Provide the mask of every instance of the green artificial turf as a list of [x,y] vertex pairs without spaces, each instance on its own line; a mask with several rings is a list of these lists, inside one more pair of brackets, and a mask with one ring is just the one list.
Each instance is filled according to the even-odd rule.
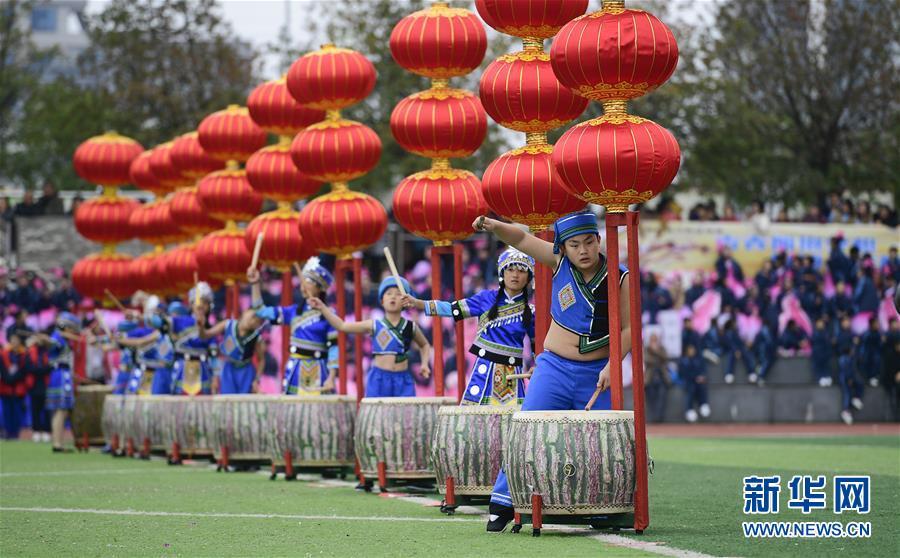
[[[263,475],[247,473],[216,473],[208,468],[166,466],[163,462],[116,459],[98,453],[51,455],[46,444],[2,442],[0,446],[0,552],[0,556],[207,556],[544,556],[647,556],[644,552],[609,545],[594,538],[588,529],[566,534],[546,528],[541,538],[531,538],[529,525],[519,534],[487,535],[480,517],[461,514],[448,518],[434,508],[314,482],[271,482]],[[849,438],[653,438],[649,445],[656,469],[651,479],[651,524],[643,536],[621,533],[637,541],[656,542],[674,548],[722,556],[890,556],[900,551],[900,441],[895,437]],[[786,508],[788,479],[795,474],[825,474],[829,480],[835,473],[859,473],[872,475],[872,512],[862,517],[855,514],[834,515],[829,509],[805,515]],[[872,521],[873,534],[870,539],[811,540],[744,540],[741,521]],[[741,480],[745,475],[782,475],[781,513],[776,516],[744,516]],[[172,516],[78,514],[12,510],[8,508],[46,508],[180,512],[198,515]],[[217,517],[199,514],[272,514],[308,517]],[[380,521],[376,518],[401,518],[396,521]],[[356,519],[330,519],[335,515]]]

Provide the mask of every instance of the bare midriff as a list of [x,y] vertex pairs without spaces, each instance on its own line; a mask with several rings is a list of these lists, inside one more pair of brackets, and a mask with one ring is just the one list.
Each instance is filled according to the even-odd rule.
[[597,360],[609,358],[609,346],[604,346],[589,353],[581,354],[579,351],[579,336],[559,326],[556,322],[551,320],[551,324],[544,342],[544,348],[564,358],[576,361],[586,362]]
[[402,372],[408,370],[408,361],[396,362],[396,358],[395,355],[389,354],[383,354],[381,355],[375,355],[373,361],[374,366],[383,370],[395,372]]

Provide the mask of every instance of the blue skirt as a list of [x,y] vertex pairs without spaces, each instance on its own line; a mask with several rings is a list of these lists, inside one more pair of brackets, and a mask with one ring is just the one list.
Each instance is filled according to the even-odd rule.
[[120,368],[117,373],[114,381],[112,395],[122,395],[127,392],[131,375],[131,371],[121,368]]
[[477,358],[472,370],[463,396],[462,405],[495,405],[500,406],[521,404],[525,394],[525,388],[523,379],[513,380],[506,380],[506,376],[510,374],[522,374],[522,367],[499,364],[482,358]]
[[248,394],[252,393],[252,386],[256,376],[256,370],[252,363],[243,364],[243,365],[226,360],[221,374],[220,391],[221,394]]
[[316,394],[321,393],[321,388],[328,377],[327,360],[301,356],[289,358],[286,368],[283,386],[283,393],[289,395],[295,395],[299,393],[307,393]]
[[152,374],[151,395],[168,395],[172,394],[171,370],[168,368],[159,368],[152,370],[147,370],[144,374]]
[[71,370],[66,366],[61,366],[54,369],[50,375],[45,407],[49,410],[71,410],[74,406],[74,397],[73,376]]
[[415,386],[412,374],[409,370],[398,372],[385,370],[378,367],[372,366],[366,377],[365,397],[413,397],[416,395]]
[[172,371],[171,378],[172,385],[171,393],[175,395],[195,395],[202,394],[207,395],[211,393],[211,381],[213,373],[209,363],[205,360],[193,360],[177,359],[174,364]]

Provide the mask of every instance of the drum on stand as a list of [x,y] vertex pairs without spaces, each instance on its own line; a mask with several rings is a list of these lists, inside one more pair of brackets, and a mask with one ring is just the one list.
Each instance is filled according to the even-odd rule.
[[118,451],[125,440],[124,432],[122,423],[124,415],[123,409],[125,396],[109,394],[103,399],[102,419],[101,419],[103,434],[105,442],[111,449],[114,453]]
[[277,397],[270,413],[269,445],[273,467],[273,479],[276,467],[283,467],[287,479],[294,480],[298,469],[324,470],[345,475],[346,469],[355,465],[353,440],[356,417],[356,398],[349,396],[328,395],[314,396],[282,396]]
[[362,474],[370,478],[377,478],[383,490],[387,487],[388,480],[411,480],[434,479],[435,473],[432,464],[432,447],[438,410],[442,406],[455,404],[455,398],[443,397],[393,397],[389,398],[365,398],[361,401],[355,434],[355,450]]
[[212,417],[212,406],[213,396],[157,396],[162,400],[164,417],[162,427],[163,441],[171,461],[178,462],[184,456],[191,458],[197,457],[204,458],[212,457],[213,451],[212,432],[214,428]]
[[438,491],[446,497],[441,509],[446,513],[453,513],[457,504],[457,496],[476,497],[489,497],[503,462],[502,455],[505,446],[508,428],[513,414],[519,410],[519,406],[442,406],[438,410],[432,450],[432,457]]
[[211,407],[213,426],[213,450],[215,459],[220,463],[220,470],[227,470],[230,461],[268,462],[272,458],[269,446],[270,431],[272,427],[271,415],[276,396],[249,394],[245,395],[224,395],[214,396]]
[[90,445],[103,445],[105,441],[103,432],[102,421],[105,397],[112,393],[112,386],[98,385],[79,386],[76,391],[74,405],[71,418],[71,424],[76,446],[79,450],[87,451]]
[[[635,483],[635,440],[633,411],[519,411],[513,415],[509,428],[504,464],[515,512],[532,523],[535,535],[539,535],[543,522],[589,524],[596,527],[610,525],[630,526],[633,522]],[[518,521],[514,531],[522,526]]]

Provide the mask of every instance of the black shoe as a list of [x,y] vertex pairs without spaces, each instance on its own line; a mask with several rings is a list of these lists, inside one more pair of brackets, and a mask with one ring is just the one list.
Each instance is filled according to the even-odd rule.
[[52,450],[53,453],[73,453],[75,452],[71,448],[53,447]]
[[371,492],[374,486],[374,481],[370,480],[366,480],[365,483],[361,482],[355,486],[355,490],[360,491]]
[[325,479],[336,479],[338,475],[336,471],[330,470],[323,470],[321,473],[322,478]]
[[491,502],[489,506],[489,519],[486,530],[492,533],[499,533],[505,531],[508,525],[514,518],[514,508],[505,506]]

